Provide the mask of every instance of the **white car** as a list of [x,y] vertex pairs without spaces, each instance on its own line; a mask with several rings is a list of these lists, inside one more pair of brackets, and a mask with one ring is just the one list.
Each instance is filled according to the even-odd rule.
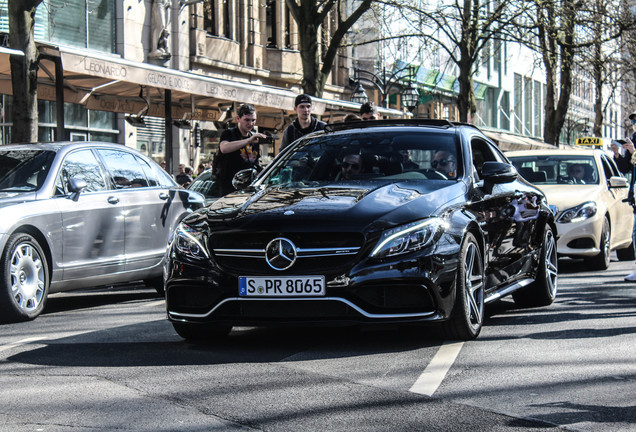
[[522,177],[542,190],[555,214],[558,234],[557,251],[559,255],[584,258],[587,265],[594,269],[605,269],[609,266],[611,250],[616,250],[619,260],[634,260],[634,251],[632,243],[632,230],[634,219],[632,207],[626,202],[629,188],[627,180],[618,170],[613,160],[600,150],[577,149],[569,150],[546,150],[514,151],[506,153]]

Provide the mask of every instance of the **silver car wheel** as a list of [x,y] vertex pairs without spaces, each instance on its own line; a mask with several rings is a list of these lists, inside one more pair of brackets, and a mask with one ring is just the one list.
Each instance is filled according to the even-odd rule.
[[42,259],[35,247],[31,244],[27,243],[21,243],[15,247],[12,254],[9,273],[12,295],[18,308],[27,313],[36,310],[43,300],[45,292],[46,281],[46,277]]
[[549,296],[553,299],[555,298],[557,289],[558,271],[558,258],[555,238],[553,233],[550,229],[546,234],[544,241],[544,246],[546,250],[545,255],[545,261],[544,263],[545,267],[546,279]]
[[467,321],[474,330],[479,329],[483,323],[484,301],[484,294],[483,290],[484,284],[484,277],[482,269],[481,257],[477,245],[471,242],[468,246],[466,253],[466,259],[464,263],[465,274],[465,285],[464,290],[466,301],[466,305]]

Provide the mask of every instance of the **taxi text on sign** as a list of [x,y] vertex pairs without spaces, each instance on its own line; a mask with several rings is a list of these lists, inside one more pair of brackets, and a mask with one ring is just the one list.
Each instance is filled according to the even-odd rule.
[[593,146],[602,145],[602,139],[598,137],[584,137],[582,138],[578,138],[576,142],[576,145],[589,145]]

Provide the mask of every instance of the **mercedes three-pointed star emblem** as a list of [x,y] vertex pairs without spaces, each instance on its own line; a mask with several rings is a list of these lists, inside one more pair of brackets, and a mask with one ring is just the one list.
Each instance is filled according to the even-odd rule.
[[297,256],[296,246],[288,239],[280,237],[282,238],[276,238],[272,240],[266,245],[265,256],[267,262],[273,269],[281,271],[290,268],[295,263]]

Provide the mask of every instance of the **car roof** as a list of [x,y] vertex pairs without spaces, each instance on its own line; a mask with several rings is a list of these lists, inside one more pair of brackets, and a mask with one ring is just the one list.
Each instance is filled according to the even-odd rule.
[[355,121],[350,122],[332,123],[326,125],[325,132],[346,132],[363,129],[369,129],[368,133],[389,129],[394,130],[395,128],[405,130],[413,130],[413,128],[418,128],[425,130],[436,129],[442,131],[446,130],[453,131],[459,128],[470,128],[479,131],[477,127],[469,123],[452,122],[447,120],[429,119],[391,119],[387,120]]
[[505,152],[507,157],[524,156],[552,155],[575,155],[582,156],[580,155],[591,156],[599,153],[603,153],[603,151],[599,149],[542,149],[540,150],[529,150],[509,151]]
[[56,152],[62,149],[67,149],[91,147],[100,147],[123,148],[135,151],[134,149],[116,143],[112,143],[93,141],[61,141],[59,142],[26,143],[14,144],[8,144],[0,145],[0,149],[5,150],[22,150],[26,149],[31,150],[43,150],[54,151]]

